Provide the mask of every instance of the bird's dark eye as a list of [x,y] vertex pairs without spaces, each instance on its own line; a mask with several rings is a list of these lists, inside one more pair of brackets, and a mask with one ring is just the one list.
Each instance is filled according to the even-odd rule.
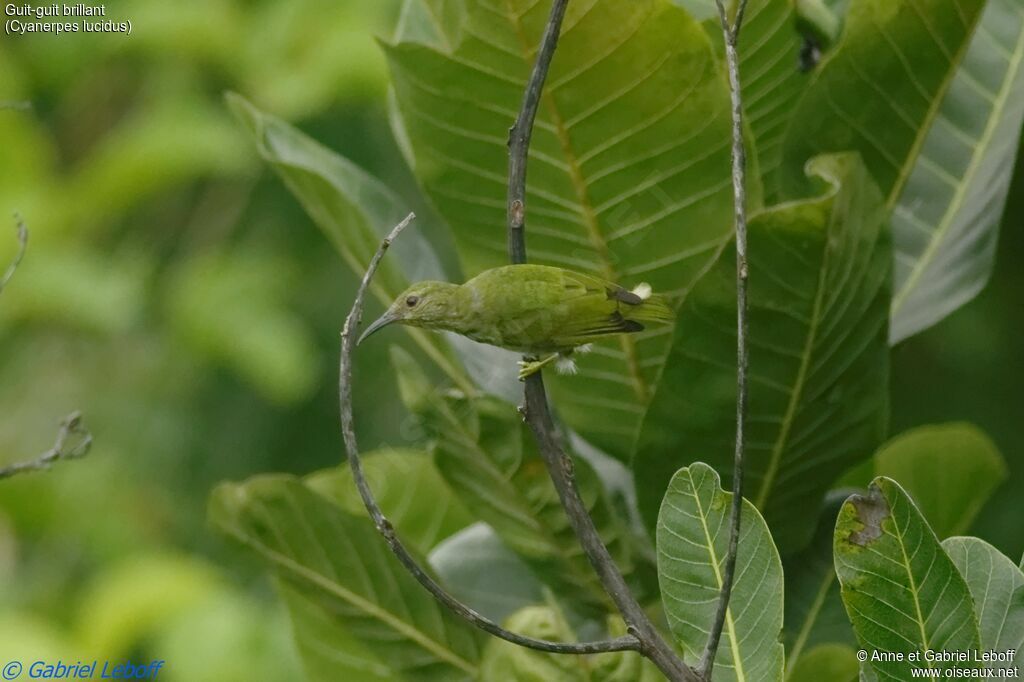
[[406,305],[411,308],[416,306],[420,299],[418,296],[409,296],[406,300]]

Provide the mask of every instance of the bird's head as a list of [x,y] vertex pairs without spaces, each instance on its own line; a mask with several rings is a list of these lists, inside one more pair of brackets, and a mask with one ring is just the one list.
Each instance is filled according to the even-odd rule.
[[384,314],[367,327],[357,342],[357,345],[378,330],[392,323],[400,323],[412,326],[440,329],[449,328],[455,316],[454,295],[459,285],[437,281],[424,281],[412,285],[396,298]]

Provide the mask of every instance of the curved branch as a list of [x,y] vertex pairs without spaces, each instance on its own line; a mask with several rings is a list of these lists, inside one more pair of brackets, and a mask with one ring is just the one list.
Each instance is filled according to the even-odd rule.
[[[551,415],[541,374],[537,372],[526,379],[522,412],[537,441],[540,450],[567,516],[595,572],[625,621],[630,631],[639,640],[641,653],[653,661],[669,680],[691,682],[698,680],[696,673],[686,665],[663,638],[635,598],[601,538],[575,484],[574,465],[559,441]],[[569,0],[554,0],[548,21],[533,69],[524,94],[521,110],[509,134],[509,177],[507,215],[508,223],[508,251],[511,264],[521,264],[527,261],[525,238],[525,199],[528,152],[534,123],[548,71],[555,51]]]
[[748,0],[740,0],[731,26],[723,0],[716,0],[725,46],[731,98],[732,130],[732,177],[734,193],[737,301],[737,383],[736,426],[730,518],[730,533],[721,589],[714,619],[698,668],[703,679],[710,680],[715,658],[726,618],[734,580],[740,530],[743,495],[743,464],[745,445],[745,424],[748,400],[748,347],[747,294],[748,282],[745,177],[746,158],[743,135],[743,109],[739,69],[738,40]]
[[550,653],[587,654],[621,651],[638,651],[642,646],[636,636],[628,635],[613,639],[579,643],[556,642],[538,639],[511,632],[459,601],[431,577],[427,570],[420,566],[398,537],[392,525],[383,514],[364,476],[354,430],[352,410],[352,355],[355,344],[355,329],[360,321],[365,293],[385,253],[394,239],[408,226],[415,216],[410,213],[383,241],[370,263],[357,291],[353,306],[344,323],[341,348],[339,382],[340,415],[342,434],[355,483],[365,506],[376,527],[400,562],[425,589],[447,608],[474,626],[494,636],[524,647]]

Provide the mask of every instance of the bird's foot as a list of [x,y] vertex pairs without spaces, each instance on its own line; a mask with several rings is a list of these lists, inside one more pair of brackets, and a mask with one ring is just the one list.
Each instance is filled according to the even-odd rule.
[[553,354],[542,359],[525,360],[518,362],[520,369],[518,375],[519,381],[524,381],[527,377],[540,371],[546,366],[557,360],[560,357],[559,354]]

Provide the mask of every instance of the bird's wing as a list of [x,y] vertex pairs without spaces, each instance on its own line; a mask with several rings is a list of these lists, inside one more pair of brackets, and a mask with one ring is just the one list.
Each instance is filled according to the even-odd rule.
[[582,345],[602,336],[642,331],[645,325],[627,318],[623,313],[629,308],[643,303],[640,297],[619,286],[596,277],[570,271],[564,271],[565,288],[568,294],[564,300],[555,341],[560,346]]

